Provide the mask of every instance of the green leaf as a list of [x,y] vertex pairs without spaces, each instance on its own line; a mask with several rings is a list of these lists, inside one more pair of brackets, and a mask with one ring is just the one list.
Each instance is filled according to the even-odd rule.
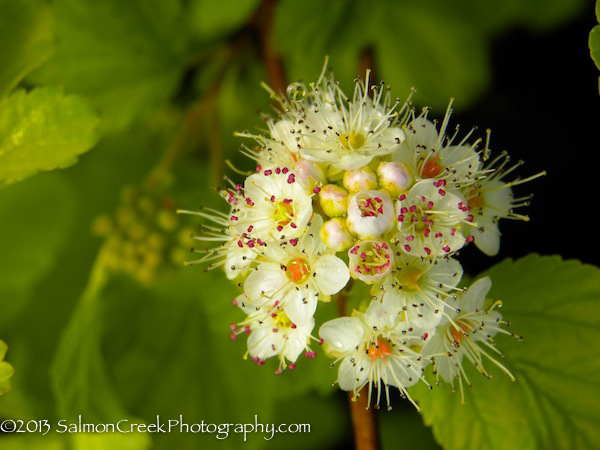
[[[589,39],[588,43],[592,60],[595,62],[596,66],[600,69],[600,25],[596,25],[591,31],[589,35]],[[598,22],[600,22],[600,1],[596,1],[596,17]],[[600,89],[600,77],[599,79],[599,91]]]
[[115,449],[138,450],[145,450],[151,448],[151,433],[131,432],[127,426],[133,424],[130,422],[121,424],[122,430],[127,430],[127,433],[121,432],[96,434],[94,433],[75,433],[71,435],[73,443],[72,450],[111,450]]
[[[232,342],[229,338],[230,309],[235,315],[237,309],[231,305],[231,296],[235,294],[233,285],[217,272],[208,274],[196,267],[181,270],[176,276],[161,279],[150,290],[121,279],[113,280],[106,292],[106,312],[112,318],[104,332],[107,358],[120,397],[133,413],[140,416],[148,423],[156,422],[156,414],[160,412],[161,420],[180,420],[181,415],[185,423],[254,423],[254,415],[263,423],[271,423],[277,387],[264,379],[266,368],[258,368],[242,358],[245,351],[244,342]],[[214,434],[202,434],[191,440],[182,432],[154,436],[156,448],[198,449],[199,441],[211,448],[259,447],[263,437],[251,437],[244,443],[241,435],[231,434],[228,439],[217,439]]]
[[230,0],[226,2],[215,2],[211,0],[195,0],[191,2],[189,15],[191,24],[193,29],[202,40],[210,40],[224,35],[234,30],[242,25],[256,9],[261,0]]
[[2,47],[0,54],[0,99],[4,96],[22,80],[26,74],[46,60],[52,52],[53,48],[52,33],[53,19],[50,6],[46,3],[36,0],[24,0],[17,2],[10,0],[0,0],[0,40]]
[[311,81],[317,76],[325,54],[329,54],[331,63],[344,89],[348,89],[346,83],[357,75],[359,67],[358,56],[366,49],[372,48],[375,60],[375,73],[379,80],[384,79],[392,88],[395,96],[405,98],[413,87],[417,88],[418,94],[417,100],[439,108],[444,107],[452,96],[459,98],[462,106],[474,101],[487,85],[489,77],[489,62],[487,56],[487,44],[480,31],[469,22],[443,8],[434,8],[418,2],[389,2],[385,0],[377,0],[368,4],[349,0],[325,4],[317,0],[306,2],[298,9],[297,2],[283,0],[278,7],[274,42],[290,67],[290,79],[302,78]]
[[437,0],[434,8],[443,10],[447,13],[462,18],[463,22],[478,28],[486,35],[498,34],[517,25],[540,31],[548,30],[572,20],[580,13],[585,5],[585,0],[564,1],[560,0],[490,0],[483,2],[476,0],[458,0],[451,3]]
[[[251,141],[232,135],[236,131],[249,130],[257,134],[257,128],[264,125],[260,118],[259,112],[268,112],[270,99],[268,93],[260,86],[260,82],[266,80],[266,75],[262,66],[255,63],[235,64],[223,75],[216,107],[217,113],[221,121],[220,125],[223,131],[223,147],[227,149],[238,150],[242,144],[252,145]],[[251,167],[255,166],[254,162],[245,157],[240,161]],[[240,157],[240,153],[236,151],[235,157]]]
[[165,101],[172,95],[185,65],[186,27],[182,26],[183,17],[179,1],[143,0],[120,1],[114,0],[83,2],[76,0],[57,0],[55,4],[57,20],[56,31],[59,44],[53,57],[31,76],[33,80],[40,83],[61,84],[70,92],[88,96],[94,105],[101,111],[105,129],[124,128],[137,116]]
[[39,88],[29,92],[19,90],[0,102],[0,187],[19,181],[38,172],[66,167],[76,162],[78,156],[91,148],[97,140],[96,130],[97,118],[85,102],[76,96],[64,95],[60,88]]
[[404,98],[412,87],[418,89],[414,100],[437,109],[445,108],[450,97],[457,97],[459,107],[464,107],[475,100],[487,87],[490,75],[487,44],[483,38],[471,24],[457,19],[452,14],[445,14],[443,10],[438,12],[423,3],[414,2],[390,10],[380,9],[379,26],[375,28],[375,54],[377,63],[381,70],[381,78],[389,82],[397,96]]
[[0,340],[0,395],[4,394],[11,389],[11,383],[10,379],[14,373],[14,368],[7,362],[3,360],[6,353],[8,347],[4,341]]
[[596,448],[600,446],[600,406],[597,401],[600,395],[600,350],[597,343],[600,339],[600,272],[598,268],[573,261],[563,261],[558,257],[543,257],[531,255],[515,262],[508,260],[495,266],[487,272],[494,283],[489,297],[503,300],[502,314],[505,320],[511,321],[513,331],[524,336],[522,341],[511,339],[503,335],[497,338],[497,346],[505,355],[502,362],[516,378],[515,383],[490,363],[493,380],[486,380],[464,361],[463,366],[473,386],[465,389],[465,405],[460,404],[460,395],[452,392],[447,384],[430,391],[421,384],[410,391],[420,404],[425,422],[432,427],[437,440],[447,449],[503,449],[508,448],[573,449]]
[[11,435],[2,436],[2,446],[3,450],[69,450],[65,436],[55,433],[49,433],[45,437],[37,433],[25,433],[23,434],[15,433]]
[[6,330],[31,297],[36,285],[52,268],[67,237],[74,211],[73,196],[64,180],[55,174],[48,174],[9,187],[0,193],[0,216],[4,218],[0,223],[0,308],[0,328]]
[[106,281],[107,275],[103,260],[104,254],[101,252],[89,278],[88,284],[77,304],[69,323],[63,332],[53,362],[51,372],[52,385],[57,402],[57,407],[60,416],[72,421],[80,415],[86,416],[91,423],[103,423],[121,418],[125,418],[126,414],[119,401],[108,378],[104,359],[101,350],[101,333],[103,322],[101,318],[101,294]]

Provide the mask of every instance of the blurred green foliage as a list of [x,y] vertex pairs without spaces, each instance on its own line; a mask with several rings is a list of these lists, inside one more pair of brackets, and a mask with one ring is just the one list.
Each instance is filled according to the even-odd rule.
[[[337,77],[346,88],[371,65],[378,80],[385,79],[401,98],[414,86],[418,91],[414,101],[442,109],[450,96],[457,96],[459,109],[475,101],[489,87],[491,41],[513,26],[542,31],[575,17],[584,1],[487,1],[470,0],[418,2],[393,0],[317,2],[238,0],[215,2],[204,0],[54,0],[0,0],[0,249],[0,337],[10,349],[1,344],[0,391],[12,383],[12,391],[0,398],[0,419],[71,421],[81,415],[90,422],[109,423],[124,419],[149,423],[183,417],[189,422],[253,423],[255,414],[262,423],[311,423],[310,435],[277,435],[269,442],[261,434],[217,440],[213,435],[172,434],[90,435],[48,433],[0,436],[0,447],[8,449],[109,449],[249,447],[328,448],[352,441],[345,396],[331,386],[336,376],[321,353],[316,361],[302,361],[295,370],[276,377],[273,365],[259,368],[242,359],[245,343],[229,341],[228,323],[240,321],[241,313],[229,303],[237,291],[219,272],[204,273],[200,268],[177,269],[168,258],[179,253],[195,221],[180,217],[170,225],[137,202],[144,197],[170,218],[176,207],[194,209],[199,203],[220,208],[219,198],[208,186],[221,182],[225,158],[241,169],[253,166],[235,151],[241,142],[232,133],[260,125],[259,111],[270,112],[268,95],[258,86],[264,80],[280,91],[288,80],[313,81],[328,54]],[[544,429],[543,417],[548,413],[556,426],[587,428],[594,406],[585,407],[586,418],[573,411],[587,399],[564,399],[560,375],[536,376],[544,392],[528,391],[527,403],[541,409],[527,421],[532,429]],[[440,404],[420,393],[425,418],[444,447],[456,448],[470,428],[489,426],[468,406],[459,406],[457,398],[439,389]],[[383,448],[396,448],[398,440],[436,449],[431,432],[411,408],[404,404],[381,420]],[[527,287],[513,272],[527,262],[505,263],[493,271],[494,284],[517,328],[528,299],[519,293]],[[524,343],[502,342],[508,356],[527,362],[527,352],[543,352],[544,340],[550,340],[548,324],[541,324],[540,337],[528,337]],[[546,270],[585,278],[588,270],[551,260],[539,265],[542,278]],[[510,395],[524,394],[524,387],[499,377],[493,381]],[[538,439],[545,445],[551,438],[531,437],[523,425],[502,439]],[[336,305],[323,305],[317,314],[318,323],[336,316]],[[556,360],[587,371],[570,353],[560,353]],[[164,243],[150,264],[143,256],[157,241]],[[544,302],[549,290],[527,293]],[[580,383],[568,370],[560,373],[571,383]],[[516,364],[515,370],[525,381],[530,373]],[[474,386],[494,400],[491,387]],[[598,389],[591,377],[585,389]],[[359,305],[362,299],[355,296],[348,306]],[[35,174],[72,165],[68,170]],[[142,193],[133,202],[127,192]]]

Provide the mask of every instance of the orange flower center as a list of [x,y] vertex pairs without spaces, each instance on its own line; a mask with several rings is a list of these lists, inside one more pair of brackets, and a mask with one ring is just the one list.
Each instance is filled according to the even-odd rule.
[[288,279],[296,283],[301,283],[305,281],[309,277],[310,271],[309,267],[306,261],[302,259],[298,258],[293,258],[286,266],[286,274]]
[[391,355],[392,351],[388,342],[379,337],[376,344],[372,344],[368,349],[368,353],[372,361],[374,361],[379,358],[385,359],[387,355]]
[[421,169],[421,174],[423,178],[433,178],[440,174],[444,167],[438,164],[437,156],[434,156],[426,161],[423,165]]
[[461,329],[457,329],[453,326],[451,326],[450,331],[453,341],[454,342],[459,346],[462,340],[470,330],[471,328],[468,324],[459,321],[457,324],[460,328]]

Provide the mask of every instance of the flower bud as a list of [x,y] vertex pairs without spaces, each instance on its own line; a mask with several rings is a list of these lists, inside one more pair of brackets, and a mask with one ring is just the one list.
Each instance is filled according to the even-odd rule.
[[299,160],[294,165],[294,172],[301,186],[306,189],[312,191],[315,187],[315,186],[323,184],[326,180],[325,171],[321,164],[306,160]]
[[365,166],[359,169],[348,171],[346,171],[343,177],[343,182],[344,186],[349,192],[354,193],[367,190],[372,190],[378,188],[377,178],[375,174],[372,170]]
[[387,162],[384,161],[380,163],[377,169],[377,174],[379,178],[380,185],[389,192],[391,196],[397,196],[409,190],[414,183],[414,178],[409,167],[397,161]]
[[348,197],[348,192],[344,189],[336,185],[330,184],[321,188],[319,195],[320,204],[325,214],[326,214],[330,217],[337,217],[345,215],[347,211]]
[[331,249],[337,252],[348,249],[353,243],[355,239],[346,227],[345,220],[340,218],[333,218],[324,223],[320,230],[320,236],[322,241]]
[[351,276],[368,284],[373,284],[385,277],[393,267],[394,253],[389,244],[384,241],[369,240],[360,242],[349,250],[349,267]]
[[396,217],[394,207],[389,195],[386,191],[371,190],[360,192],[351,197],[348,202],[348,212],[347,225],[350,232],[362,239],[371,239],[376,238],[389,231],[394,227]]

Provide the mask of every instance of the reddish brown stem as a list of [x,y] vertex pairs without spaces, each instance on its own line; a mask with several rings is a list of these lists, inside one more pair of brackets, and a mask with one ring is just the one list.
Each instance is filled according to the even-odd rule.
[[364,386],[355,402],[352,400],[354,396],[352,392],[347,393],[350,406],[354,433],[355,446],[356,450],[379,450],[379,444],[378,431],[373,409],[368,406],[368,386]]
[[[356,397],[353,392],[348,392],[348,399],[350,407],[355,441],[355,446],[356,450],[379,450],[378,430],[373,409],[369,407],[368,402],[368,384],[360,392],[355,401],[352,399]],[[338,308],[338,312],[340,316],[345,316],[347,307],[347,293],[352,289],[352,279],[344,290],[337,294],[336,301]]]
[[287,86],[284,65],[281,57],[276,52],[272,44],[272,40],[274,17],[275,7],[277,0],[263,0],[257,15],[257,23],[259,34],[260,44],[262,56],[269,83],[272,89],[279,94],[284,94]]
[[370,80],[370,84],[373,85],[377,83],[377,80],[375,68],[375,53],[373,47],[370,46],[365,48],[360,52],[359,61],[359,76],[364,77],[367,70],[371,70]]

